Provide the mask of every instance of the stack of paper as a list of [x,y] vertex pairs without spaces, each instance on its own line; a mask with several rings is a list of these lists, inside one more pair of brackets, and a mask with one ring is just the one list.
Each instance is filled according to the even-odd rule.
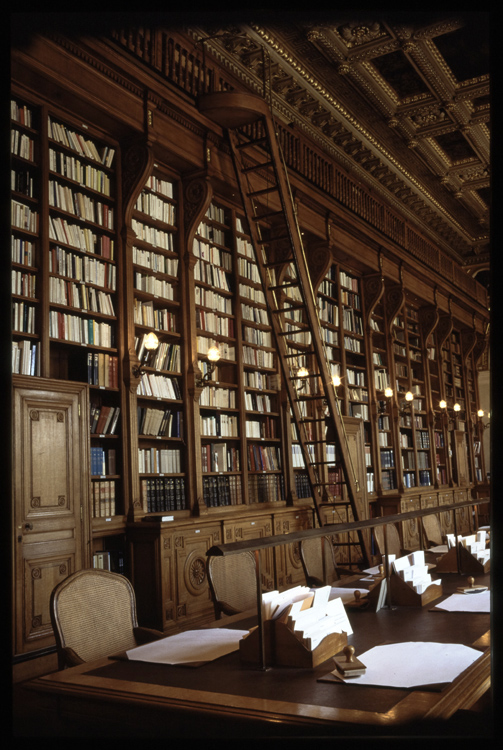
[[[393,570],[419,594],[423,594],[432,583],[431,575],[428,573],[429,568],[425,561],[424,551],[420,550],[412,553],[406,556],[393,561]],[[441,581],[435,581],[437,585]]]
[[281,593],[276,591],[264,593],[262,597],[262,611],[264,619],[274,619],[281,620],[294,634],[297,639],[309,650],[313,651],[322,641],[325,637],[332,633],[345,633],[349,635],[353,632],[351,627],[341,598],[330,599],[332,590],[329,585],[314,590],[299,586]]
[[[477,532],[476,534],[465,536],[458,535],[457,540],[479,561],[483,564],[490,559],[490,550],[486,548],[487,537],[486,532],[482,530]],[[447,534],[447,543],[450,549],[455,545],[455,534]]]

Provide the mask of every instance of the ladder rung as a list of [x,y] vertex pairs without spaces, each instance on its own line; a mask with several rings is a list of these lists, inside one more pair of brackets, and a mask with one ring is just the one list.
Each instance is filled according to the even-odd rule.
[[[296,353],[288,354],[287,354],[282,355],[286,358],[296,358],[302,355],[307,356],[312,354],[316,354],[314,350],[309,350],[307,351],[303,351],[301,352],[297,351]],[[297,378],[291,378],[294,379],[299,379]]]
[[268,140],[267,136],[262,136],[262,137],[238,144],[237,145],[236,147],[241,150],[242,149],[253,146],[268,142]]
[[269,161],[260,163],[244,168],[242,168],[242,173],[244,174],[264,168],[269,167],[273,165],[273,161]]
[[290,262],[287,258],[287,260],[283,259],[283,260],[274,261],[263,263],[263,267],[265,268],[276,267],[284,265],[286,263]]
[[297,309],[302,309],[306,306],[301,302],[300,301],[297,305],[293,305],[289,307],[285,308],[280,308],[270,311],[274,314],[285,313],[292,311],[299,310]]
[[279,186],[275,185],[270,187],[260,189],[260,190],[248,192],[247,195],[250,199],[251,198],[267,194],[271,192],[276,192],[278,191],[278,187]]
[[262,220],[264,219],[268,219],[277,216],[284,215],[283,211],[279,210],[277,211],[273,211],[266,213],[263,214],[259,216],[253,216],[252,219],[257,222]]
[[259,243],[260,244],[264,245],[271,244],[275,242],[282,241],[286,239],[290,239],[290,234],[285,234],[287,235],[283,235],[275,237],[270,238],[266,240],[260,240]]
[[[287,283],[279,285],[269,286],[268,289],[270,291],[274,291],[281,290],[294,287],[298,287],[300,285],[296,282],[287,282]],[[282,310],[279,311],[282,312]]]

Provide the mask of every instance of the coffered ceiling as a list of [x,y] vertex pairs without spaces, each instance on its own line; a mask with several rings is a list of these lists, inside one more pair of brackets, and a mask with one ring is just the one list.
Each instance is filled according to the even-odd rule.
[[249,85],[268,91],[277,117],[309,133],[318,143],[361,179],[403,211],[432,239],[473,272],[489,264],[490,244],[490,106],[489,13],[477,13],[454,16],[422,13],[371,15],[365,18],[347,15],[308,20],[305,13],[298,19],[286,13],[283,21],[266,18],[249,24],[237,23],[191,27],[190,32]]

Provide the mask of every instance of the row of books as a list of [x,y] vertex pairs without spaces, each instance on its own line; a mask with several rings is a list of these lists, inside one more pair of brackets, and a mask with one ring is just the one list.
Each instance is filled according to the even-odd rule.
[[239,296],[243,298],[247,299],[255,303],[265,305],[265,297],[264,293],[261,289],[245,284],[239,283]]
[[136,272],[135,275],[135,289],[166,300],[175,301],[175,290],[173,285],[167,281],[153,275]]
[[84,193],[74,191],[71,187],[64,185],[54,180],[49,180],[49,206],[53,207],[74,215],[84,221],[92,222],[108,229],[113,229],[114,225],[114,212],[113,208],[106,204],[94,200],[91,196]]
[[238,274],[242,277],[252,282],[257,284],[261,284],[261,279],[257,264],[254,260],[249,260],[245,258],[239,257],[238,260]]
[[92,286],[87,286],[84,281],[75,282],[50,275],[49,282],[49,298],[51,303],[69,306],[83,310],[110,316],[115,316],[113,301],[110,294]]
[[81,256],[72,251],[68,251],[58,246],[50,247],[49,254],[49,272],[72,279],[79,282],[83,282],[114,291],[116,288],[116,266],[112,263],[102,261],[98,259],[87,256]]
[[120,406],[100,406],[96,404],[91,404],[90,413],[91,411],[90,424],[91,435],[114,435],[117,428],[117,423],[119,419],[120,411]]
[[209,244],[205,241],[197,238],[195,238],[193,242],[193,253],[196,257],[205,262],[221,268],[228,272],[232,272],[232,254],[222,249]]
[[154,175],[150,175],[147,179],[145,184],[145,188],[147,188],[166,197],[173,199],[174,195],[174,186],[172,182],[165,180]]
[[139,435],[145,436],[164,437],[174,437],[179,438],[183,437],[183,414],[181,410],[164,409],[160,409],[145,407],[138,407],[137,414]]
[[141,488],[143,505],[148,513],[166,512],[186,509],[185,480],[180,477],[158,477],[154,478],[141,479]]
[[18,270],[12,269],[11,276],[11,282],[12,294],[32,298],[36,298],[36,276],[31,273],[24,273]]
[[12,120],[27,127],[33,127],[32,122],[32,112],[30,108],[25,105],[21,105],[15,100],[11,98],[10,115]]
[[281,469],[281,457],[280,448],[273,446],[266,446],[251,444],[248,447],[248,469],[251,471],[277,471]]
[[389,470],[381,472],[381,483],[383,491],[396,489],[396,485],[395,476],[394,472]]
[[194,272],[194,279],[199,282],[208,284],[210,286],[230,293],[233,292],[233,280],[231,274],[218,267],[212,265],[199,260],[195,263]]
[[81,185],[107,196],[110,196],[111,190],[111,183],[109,175],[102,170],[90,164],[86,164],[75,157],[69,154],[49,148],[49,168],[51,171],[76,182]]
[[284,481],[282,475],[255,475],[248,477],[248,491],[250,503],[261,503],[282,501],[285,499],[284,492]]
[[12,155],[20,157],[28,161],[33,162],[35,157],[35,144],[32,138],[31,138],[26,134],[21,132],[14,128],[11,130],[10,147],[10,152]]
[[17,263],[21,265],[33,267],[35,264],[35,247],[34,243],[30,241],[12,234],[11,237],[11,259],[13,263]]
[[93,517],[110,517],[116,515],[116,480],[102,480],[92,482],[92,491],[91,504]]
[[201,445],[201,467],[203,473],[214,472],[240,471],[240,455],[239,448],[233,445],[225,443],[211,443]]
[[132,257],[133,263],[148,269],[156,273],[160,273],[174,277],[178,277],[178,256],[172,257],[159,253],[133,246],[132,251]]
[[118,388],[118,357],[107,353],[99,352],[88,352],[87,359],[87,380],[88,384],[108,388]]
[[138,448],[138,468],[140,474],[174,474],[181,473],[182,469],[181,452],[179,448],[163,448],[152,447],[148,448]]
[[35,333],[35,310],[34,306],[25,302],[17,302],[13,301],[12,306],[12,326],[14,331],[33,334]]
[[[181,371],[180,344],[172,344],[165,342],[160,342],[156,351],[149,353],[146,359],[146,365],[156,370],[179,372]],[[147,333],[140,337],[136,337],[135,342],[137,355],[140,362],[143,361],[146,352],[144,344]]]
[[247,320],[254,323],[264,325],[269,325],[270,323],[268,314],[266,309],[258,307],[244,303],[241,303],[241,312],[243,320]]
[[265,351],[262,349],[256,349],[249,346],[243,346],[242,350],[243,360],[244,364],[251,365],[258,367],[273,368],[274,366],[274,353],[271,351]]
[[199,329],[223,336],[234,338],[235,334],[234,325],[234,319],[230,317],[223,317],[220,315],[210,311],[206,311],[200,308],[196,308],[196,325]]
[[257,411],[263,413],[270,413],[273,409],[273,404],[270,395],[266,394],[258,393],[247,391],[245,393],[245,408],[250,411]]
[[232,298],[224,296],[208,288],[201,287],[196,285],[194,289],[195,299],[195,304],[201,306],[226,314],[232,314],[233,302]]
[[113,476],[117,474],[116,455],[116,448],[104,448],[101,446],[91,446],[90,452],[91,470],[91,475],[104,477],[107,476]]
[[431,476],[431,472],[426,470],[420,470],[419,473],[419,482],[420,486],[430,486],[432,483]]
[[236,408],[236,392],[234,389],[224,388],[213,386],[206,386],[201,393],[199,403],[202,406],[233,409]]
[[154,247],[175,252],[173,234],[162,230],[154,226],[147,225],[132,218],[131,226],[136,236],[137,240],[142,241]]
[[134,299],[133,317],[135,325],[141,325],[155,330],[162,331],[176,332],[177,328],[177,318],[175,313],[165,308],[156,307],[153,301],[145,301]]
[[123,551],[118,550],[101,550],[93,553],[93,568],[98,569],[108,570],[119,574],[124,575],[125,571],[125,564]]
[[277,433],[277,419],[266,416],[262,419],[256,420],[247,419],[246,424],[246,437],[260,439],[275,439],[279,437]]
[[12,360],[11,365],[13,374],[19,374],[36,376],[40,376],[40,367],[39,344],[26,340],[20,340],[18,341],[12,341]]
[[176,206],[163,200],[157,195],[151,192],[142,191],[135,204],[135,209],[147,215],[151,218],[174,226],[176,222]]
[[28,206],[15,200],[11,200],[11,222],[12,226],[20,229],[34,233],[38,233],[38,212],[34,211]]
[[26,169],[17,169],[19,170],[11,169],[11,191],[23,194],[25,196],[32,198],[36,197],[35,193],[36,185],[35,180],[30,170]]
[[318,301],[318,311],[320,320],[327,323],[337,326],[339,325],[339,320],[338,307],[324,298],[319,296]]
[[299,472],[295,474],[295,484],[296,494],[298,498],[311,498],[311,486],[307,474],[303,472]]
[[115,331],[114,327],[107,323],[93,319],[65,313],[55,310],[51,310],[49,314],[49,337],[77,343],[98,346],[109,348],[114,347],[115,335]]
[[110,236],[102,234],[97,234],[92,228],[72,223],[60,217],[54,216],[49,216],[49,238],[54,241],[59,242],[84,252],[100,256],[110,260],[114,260],[114,241]]
[[[270,331],[243,325],[243,339],[245,342],[259,346],[270,347],[272,346],[272,335]],[[300,331],[301,336],[305,336],[306,332],[304,331]],[[303,341],[301,342],[296,339],[297,343],[310,343]],[[296,330],[294,335],[298,334]],[[290,334],[289,338],[291,338]]]
[[241,477],[237,475],[225,476],[209,476],[203,477],[203,499],[206,507],[218,507],[242,504],[242,500]]
[[49,115],[48,120],[48,134],[50,138],[85,157],[100,162],[107,167],[111,167],[115,153],[115,149],[108,147],[104,147],[98,148],[94,141],[85,137],[62,124],[55,121]]
[[201,435],[205,436],[220,437],[239,437],[239,421],[237,416],[224,413],[217,413],[214,415],[200,415],[200,427]]
[[181,400],[182,396],[177,378],[169,377],[164,375],[147,372],[143,372],[136,391],[138,395],[174,400]]

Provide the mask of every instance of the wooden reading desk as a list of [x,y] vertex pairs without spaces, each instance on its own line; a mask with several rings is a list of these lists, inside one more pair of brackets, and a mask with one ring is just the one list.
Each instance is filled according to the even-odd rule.
[[[41,677],[29,683],[29,688],[42,692],[55,710],[67,736],[74,730],[76,736],[90,736],[187,737],[315,737],[453,735],[468,736],[460,713],[450,720],[459,709],[470,709],[491,687],[490,614],[438,611],[435,606],[466,582],[466,576],[447,574],[442,576],[443,596],[427,607],[386,607],[378,611],[347,611],[353,631],[347,641],[355,647],[357,656],[375,645],[397,641],[426,641],[461,643],[480,649],[480,657],[451,684],[411,690],[327,683],[317,680],[334,669],[332,658],[314,669],[282,668],[274,667],[266,669],[242,664],[237,651],[200,667],[172,666],[114,659],[105,659]],[[256,621],[254,613],[244,613],[215,622],[210,627],[235,627],[248,630]],[[473,736],[491,736],[486,714],[473,714],[482,718]],[[476,580],[489,586],[488,575]]]

